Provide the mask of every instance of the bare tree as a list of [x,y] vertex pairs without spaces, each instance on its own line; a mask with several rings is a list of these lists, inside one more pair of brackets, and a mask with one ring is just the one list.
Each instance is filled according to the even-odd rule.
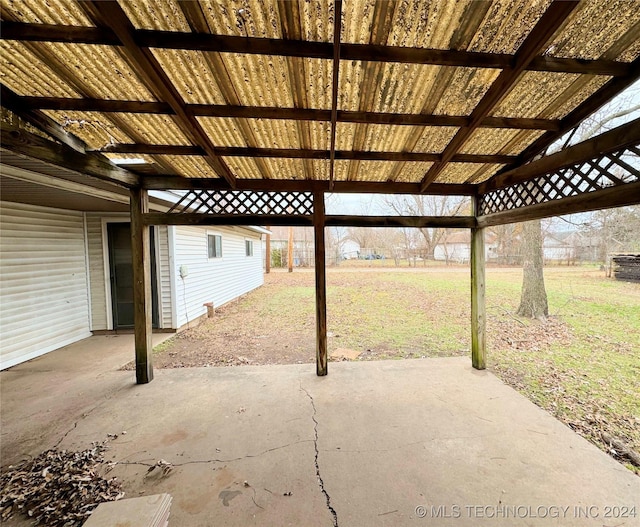
[[[450,216],[459,214],[470,207],[470,202],[468,198],[455,196],[435,196],[413,195],[393,195],[384,197],[384,204],[392,211],[399,215],[422,216]],[[424,258],[433,259],[434,255],[435,247],[441,242],[445,235],[447,229],[439,228],[418,228],[422,238],[424,250]]]

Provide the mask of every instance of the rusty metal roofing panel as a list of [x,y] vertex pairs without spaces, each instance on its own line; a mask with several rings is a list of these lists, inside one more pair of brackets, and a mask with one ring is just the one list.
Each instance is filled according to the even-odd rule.
[[141,137],[144,142],[153,144],[186,145],[191,144],[174,121],[173,117],[168,115],[141,114],[129,113],[117,113],[113,114],[129,127],[135,130]]
[[91,91],[93,97],[108,99],[123,100],[155,101],[156,99],[141,81],[115,48],[108,46],[79,44],[41,43],[37,45],[46,52],[56,57],[72,75]]
[[198,117],[197,119],[203,129],[209,137],[214,146],[244,147],[248,146],[246,140],[243,136],[236,119],[232,118],[222,118]]
[[492,69],[470,68],[456,68],[452,78],[447,88],[440,99],[433,113],[439,115],[469,115],[488,90],[499,74],[500,70]]
[[177,1],[173,0],[164,0],[160,1],[152,0],[117,0],[127,15],[134,26],[139,29],[153,29],[157,30],[189,32],[190,30],[188,23]]
[[447,145],[459,129],[455,127],[423,127],[422,135],[421,135],[412,151],[417,152],[437,153],[442,151]]
[[246,55],[230,53],[222,54],[222,59],[236,95],[240,104],[250,106],[269,106],[294,107],[292,92],[286,58],[266,55]]
[[25,45],[16,41],[2,40],[0,44],[0,79],[2,83],[19,95],[65,97],[77,98],[81,95],[71,87],[57,75],[43,62],[27,49]]
[[[566,115],[575,105],[576,100],[584,100],[601,86],[608,81],[610,77],[587,75],[528,71],[522,75],[511,91],[494,110],[492,114],[496,116],[521,117],[534,117],[557,118]],[[567,101],[567,96],[572,97]]]
[[205,54],[201,52],[184,50],[152,49],[152,52],[182,98],[187,103],[210,104],[225,104],[226,101],[215,77],[210,70],[205,59]]
[[88,26],[93,27],[94,25],[84,13],[76,0],[48,0],[45,2],[41,0],[2,0],[0,4],[5,12],[10,12],[14,20],[27,23],[55,24],[77,26]]
[[222,159],[235,176],[240,179],[251,179],[270,178],[270,174],[265,174],[261,173],[256,163],[254,158],[240,157],[223,157]]
[[156,156],[169,165],[176,168],[176,170],[181,176],[192,178],[217,178],[218,176],[210,165],[206,161],[204,157],[200,156],[184,156],[162,155],[163,156]]
[[293,11],[292,17],[299,25],[300,36],[295,37],[308,40],[329,42],[333,40],[333,3],[325,0],[307,0],[298,3],[288,2],[279,3],[275,0],[234,0],[225,3],[219,2],[201,2],[203,13],[211,33],[216,34],[271,38],[284,38],[282,23],[285,14],[280,11],[281,7],[288,8]]
[[514,54],[543,14],[550,4],[551,0],[501,0],[491,2],[483,19],[467,50],[479,52],[504,53]]
[[[564,57],[586,59],[608,58],[631,61],[636,57],[622,53],[630,41],[637,40],[640,33],[640,7],[637,2],[628,0],[592,0],[582,3],[572,15],[561,32],[548,47],[547,54],[557,57]],[[617,44],[620,41],[624,42],[621,50]]]
[[66,130],[82,139],[90,148],[99,149],[104,147],[112,143],[132,143],[133,139],[120,130],[105,114],[94,112],[60,111],[52,111],[48,110],[43,112],[52,118],[63,126]]
[[[337,137],[336,150],[349,150],[353,149],[379,152],[383,151],[396,152],[407,151],[407,143],[410,137],[415,134],[419,137],[417,144],[411,151],[415,152],[440,153],[446,146],[458,129],[454,127],[429,127],[398,125],[368,124],[345,123],[339,122],[337,126]],[[356,148],[354,142],[355,135],[358,129],[364,130],[364,141]]]
[[272,179],[304,179],[305,175],[303,163],[301,159],[264,158],[263,158],[262,161],[269,171]]
[[530,130],[524,131],[520,130],[496,128],[492,129],[488,128],[480,128],[475,130],[461,150],[462,153],[477,154],[518,154],[545,132],[538,130]]
[[381,44],[442,49],[447,48],[468,6],[473,0],[452,2],[440,1],[421,2],[414,0],[399,2],[376,2],[372,0],[345,0],[343,6],[344,19],[341,38],[344,42]]
[[[387,161],[357,161],[335,160],[334,179],[337,181],[359,181],[382,182],[388,181],[392,173],[396,163]],[[350,180],[349,176],[351,172],[353,175]]]
[[[217,118],[199,117],[198,120],[210,138],[214,146],[249,146],[263,148],[301,148],[299,138],[297,121],[288,120]],[[328,138],[326,131],[326,123],[315,123],[311,124],[304,122],[302,126],[311,126],[313,131],[312,140],[319,142],[311,147],[322,149],[321,140],[326,150]],[[247,138],[243,136],[243,127],[250,130],[256,144],[249,144]]]
[[425,175],[434,163],[428,162],[407,162],[402,165],[402,168],[395,180],[396,182],[407,183],[418,183],[422,181]]
[[324,181],[329,180],[330,172],[330,164],[329,160],[313,160],[311,161],[313,169],[312,170],[311,179]]
[[498,164],[487,164],[481,165],[469,163],[449,163],[435,180],[438,183],[463,183],[472,178],[476,183],[484,180],[491,176],[499,169],[505,165]]
[[357,61],[341,61],[340,66],[338,104],[339,109],[351,111],[367,111],[409,113],[417,113],[421,112],[430,94],[439,72],[443,69],[439,66],[414,64],[388,64]]

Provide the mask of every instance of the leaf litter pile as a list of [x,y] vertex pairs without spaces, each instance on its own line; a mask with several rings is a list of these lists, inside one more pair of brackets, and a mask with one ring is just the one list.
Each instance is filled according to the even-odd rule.
[[120,482],[114,478],[106,479],[99,474],[99,468],[104,464],[104,453],[107,449],[106,441],[92,443],[92,447],[82,451],[74,451],[50,449],[33,458],[8,467],[8,470],[0,475],[0,514],[3,522],[11,518],[14,513],[22,513],[33,519],[36,525],[45,525],[53,527],[73,527],[82,525],[95,508],[102,502],[118,500],[124,496]]

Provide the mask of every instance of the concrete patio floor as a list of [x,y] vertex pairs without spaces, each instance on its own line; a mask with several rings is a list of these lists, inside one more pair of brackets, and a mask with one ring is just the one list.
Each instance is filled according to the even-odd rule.
[[[471,526],[640,526],[640,479],[486,371],[473,371],[467,358],[331,363],[327,378],[315,377],[315,365],[259,366],[157,370],[152,384],[135,386],[133,372],[116,370],[132,356],[132,336],[94,337],[1,373],[2,466],[53,447],[83,450],[111,433],[122,434],[111,442],[107,457],[118,463],[110,473],[122,481],[128,497],[167,492],[173,495],[170,526],[334,526],[397,526],[406,525]],[[147,470],[160,458],[173,464],[173,470],[165,476]],[[635,506],[636,517],[620,517],[626,509]]]

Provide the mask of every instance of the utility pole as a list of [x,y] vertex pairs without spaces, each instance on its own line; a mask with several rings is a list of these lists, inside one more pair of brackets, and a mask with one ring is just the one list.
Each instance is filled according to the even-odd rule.
[[293,272],[293,227],[290,226],[288,232],[288,272]]

